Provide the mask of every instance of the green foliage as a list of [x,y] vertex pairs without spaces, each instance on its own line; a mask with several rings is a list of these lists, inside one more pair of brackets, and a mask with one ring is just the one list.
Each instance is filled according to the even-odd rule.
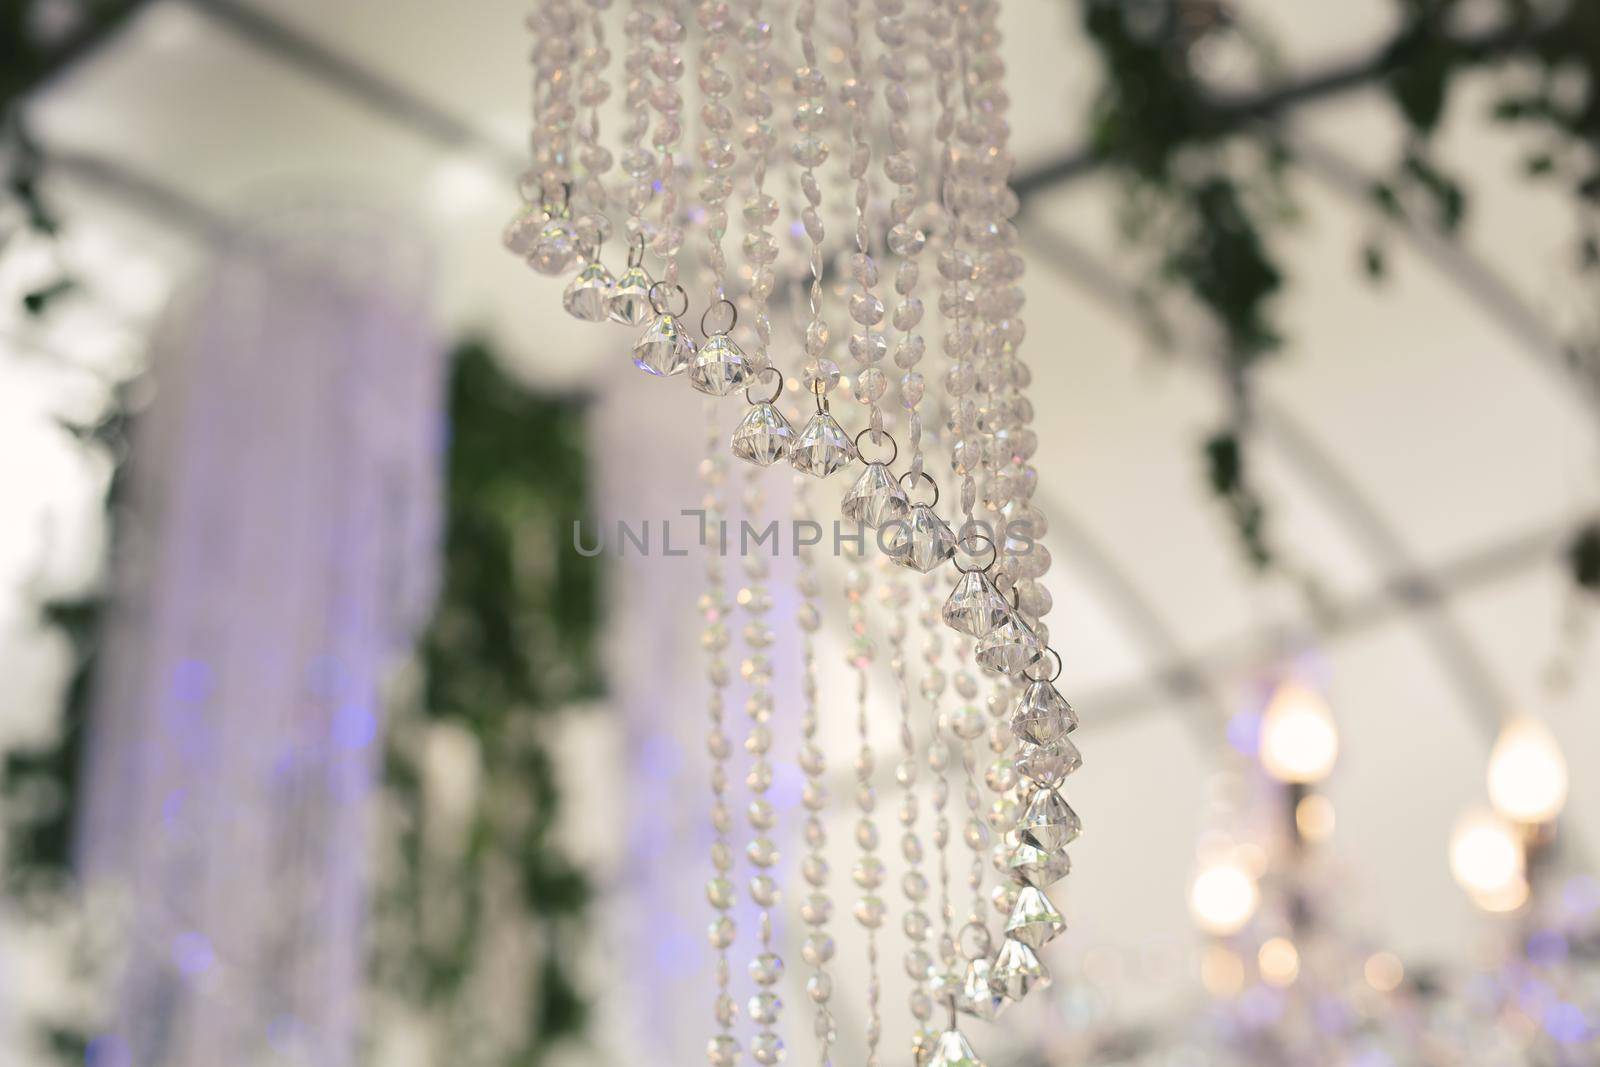
[[[438,613],[422,644],[420,695],[411,715],[399,714],[387,755],[387,789],[400,811],[399,870],[381,901],[393,931],[377,948],[380,979],[422,1010],[436,1013],[447,1030],[455,1026],[486,935],[514,927],[541,930],[545,956],[528,962],[529,1027],[518,1047],[502,1050],[507,1064],[536,1064],[555,1042],[582,1032],[588,1010],[560,951],[580,928],[593,891],[588,879],[551,836],[562,803],[545,729],[563,708],[601,693],[597,639],[601,598],[599,560],[569,550],[571,523],[588,515],[585,412],[581,399],[533,395],[505,376],[485,344],[469,341],[454,353],[449,409],[452,431],[445,524],[445,565]],[[482,763],[482,780],[459,868],[439,872],[422,839],[429,808],[420,760],[427,724],[448,724],[472,735]],[[497,914],[489,883],[497,872],[512,873],[521,896],[515,914]],[[432,914],[441,903],[428,887],[445,884],[457,910],[443,937]]]
[[[1394,0],[1396,32],[1369,56],[1309,87],[1273,75],[1271,45],[1239,22],[1223,0],[1079,0],[1085,31],[1102,59],[1103,76],[1090,111],[1094,160],[1123,174],[1131,207],[1124,215],[1130,237],[1154,253],[1156,286],[1191,298],[1217,326],[1231,417],[1204,444],[1204,466],[1209,484],[1231,518],[1246,557],[1260,569],[1273,564],[1266,512],[1249,479],[1250,410],[1254,376],[1286,342],[1274,321],[1274,301],[1288,280],[1274,247],[1274,232],[1294,217],[1280,178],[1294,158],[1273,121],[1301,101],[1323,92],[1376,83],[1388,93],[1406,135],[1393,168],[1371,185],[1373,204],[1385,220],[1429,226],[1448,236],[1459,232],[1471,205],[1465,186],[1435,161],[1430,149],[1464,74],[1515,65],[1519,77],[1495,104],[1494,118],[1541,135],[1522,168],[1529,181],[1563,182],[1583,208],[1576,256],[1586,270],[1600,264],[1600,170],[1600,2],[1504,0],[1490,8],[1491,25],[1481,27],[1485,5],[1475,5],[1474,31],[1463,31],[1465,0]],[[1241,97],[1225,95],[1209,86],[1194,62],[1201,45],[1227,45],[1252,57],[1265,90]],[[1390,265],[1380,236],[1360,246],[1359,267],[1374,281],[1387,277]]]

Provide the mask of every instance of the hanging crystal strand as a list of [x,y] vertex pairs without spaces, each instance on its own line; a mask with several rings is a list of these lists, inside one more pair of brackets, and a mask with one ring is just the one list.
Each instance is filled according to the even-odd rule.
[[734,79],[720,64],[729,44],[733,18],[726,0],[700,0],[695,14],[703,33],[696,81],[706,98],[700,113],[706,132],[698,147],[705,176],[699,189],[704,207],[710,294],[700,328],[705,338],[687,371],[693,388],[713,396],[725,396],[748,384],[757,368],[730,335],[737,323],[737,309],[727,294],[727,263],[722,244],[728,228],[727,201],[732,194],[737,156],[731,137],[734,114],[724,101],[733,91]]
[[583,25],[588,29],[589,43],[580,51],[578,73],[578,104],[588,109],[587,115],[577,120],[578,160],[584,172],[574,185],[573,199],[576,205],[575,238],[584,266],[569,284],[563,295],[563,306],[572,316],[587,322],[607,321],[617,281],[600,260],[601,246],[610,233],[610,222],[605,213],[608,201],[604,180],[613,163],[610,151],[599,143],[600,109],[611,94],[605,71],[610,61],[601,14],[609,6],[610,0],[586,0],[589,14]]
[[[928,703],[929,743],[926,755],[932,782],[933,840],[936,852],[939,898],[937,951],[928,974],[930,994],[937,1004],[950,1008],[957,991],[959,977],[953,974],[956,963],[954,916],[949,850],[951,827],[947,811],[950,788],[947,773],[950,751],[944,735],[941,711],[947,680],[940,666],[943,644],[937,631],[930,629],[923,651],[926,666],[922,683],[922,692]],[[937,617],[941,607],[940,590],[935,586],[929,589],[928,615]]]
[[[739,668],[750,687],[745,706],[752,723],[745,745],[753,760],[746,780],[751,796],[747,811],[752,835],[746,851],[751,864],[750,895],[758,911],[760,949],[749,970],[758,988],[748,1002],[748,1013],[758,1029],[750,1048],[752,1059],[766,1067],[782,1062],[785,1047],[775,1031],[782,1005],[775,988],[783,973],[783,961],[773,948],[772,911],[779,903],[779,889],[772,872],[780,857],[772,835],[777,813],[767,795],[774,774],[768,756],[772,742],[770,723],[774,708],[771,661],[767,651],[775,637],[765,618],[772,602],[766,583],[770,575],[769,558],[757,552],[744,557],[743,568],[747,581],[735,597],[749,618],[741,631],[747,653]],[[751,468],[742,499],[745,516],[760,516],[767,502],[758,470]]]
[[[906,974],[912,983],[907,1005],[916,1023],[912,1036],[913,1062],[922,1063],[933,1046],[934,1035],[927,1029],[934,1009],[928,990],[928,974],[933,960],[925,946],[934,926],[926,910],[930,886],[923,869],[925,849],[918,831],[920,808],[917,792],[919,757],[912,717],[912,695],[908,678],[907,640],[912,591],[907,577],[880,555],[881,567],[888,572],[889,605],[894,614],[889,627],[890,665],[895,681],[899,712],[900,759],[896,767],[896,779],[902,791],[899,819],[902,827],[901,850],[906,869],[901,884],[907,907],[901,926],[909,944],[904,958]],[[924,652],[937,658],[942,637],[936,630],[937,618],[922,611],[918,617],[929,643]],[[943,676],[933,666],[920,682],[925,699],[936,699],[944,684]]]
[[[801,722],[802,743],[800,765],[806,780],[801,800],[807,811],[805,835],[808,851],[802,865],[802,875],[811,889],[799,912],[811,929],[802,946],[802,956],[813,969],[806,987],[808,996],[815,1006],[814,1031],[819,1047],[819,1064],[826,1067],[837,1032],[829,1005],[834,985],[826,966],[834,954],[834,944],[827,931],[834,904],[828,893],[829,867],[826,857],[827,832],[822,817],[830,803],[825,778],[827,767],[825,755],[818,745],[818,683],[814,636],[822,623],[818,603],[820,584],[811,547],[798,547],[799,572],[797,588],[802,599],[798,619],[802,637],[804,707]],[[814,522],[809,496],[809,480],[797,473],[794,477],[794,516],[798,523]]]
[[628,249],[627,269],[618,277],[608,304],[611,321],[630,327],[644,326],[651,317],[650,292],[655,282],[643,265],[643,253],[653,238],[653,228],[647,219],[647,212],[654,195],[654,185],[658,171],[656,155],[644,143],[650,128],[651,66],[651,40],[655,19],[646,8],[646,0],[630,0],[630,8],[624,21],[626,82],[625,101],[629,118],[622,134],[624,148],[620,158],[621,167],[630,180],[626,195],[626,218],[625,231]]
[[[830,147],[825,135],[829,119],[827,79],[818,59],[814,35],[816,0],[798,0],[794,22],[802,54],[802,63],[795,68],[792,84],[796,99],[793,123],[799,134],[791,149],[791,157],[801,169],[799,185],[807,204],[800,217],[809,245],[809,319],[805,332],[804,351],[808,361],[805,370],[807,377],[826,379],[832,375],[825,359],[830,335],[822,313],[823,245],[825,231],[821,211],[822,191],[816,171],[829,157]],[[802,472],[823,478],[855,459],[854,445],[829,411],[825,395],[817,394],[815,412],[798,434],[790,453],[791,463]]]
[[982,798],[978,785],[975,742],[985,732],[985,716],[973,702],[979,693],[979,682],[969,666],[968,640],[961,638],[954,643],[957,666],[952,678],[956,694],[962,703],[946,713],[943,724],[947,733],[959,742],[962,771],[962,797],[967,810],[961,835],[970,855],[966,883],[971,898],[967,916],[958,934],[957,948],[964,962],[958,1006],[961,1011],[989,1021],[996,1018],[1004,1000],[993,992],[990,983],[990,954],[993,947],[987,920],[988,904],[984,891],[989,835],[982,813]]
[[[713,844],[712,849],[713,875],[707,886],[707,897],[716,914],[708,929],[708,939],[715,955],[714,1035],[708,1040],[707,1053],[711,1067],[732,1067],[738,1062],[741,1050],[732,1028],[738,1012],[730,991],[729,950],[736,938],[736,925],[731,913],[738,895],[729,875],[735,862],[731,837],[733,818],[727,804],[728,766],[732,743],[725,729],[725,701],[730,675],[726,654],[730,639],[722,556],[711,548],[706,561],[706,590],[699,599],[704,626],[701,643],[706,653],[710,690],[708,705],[711,721],[707,747],[713,760],[711,774]],[[725,521],[724,496],[727,468],[714,421],[708,421],[707,459],[700,465],[706,492],[702,504],[708,529],[717,528]]]
[[577,251],[577,235],[570,217],[569,194],[572,182],[571,149],[575,112],[569,93],[577,54],[577,19],[569,0],[542,0],[525,21],[533,40],[534,104],[533,163],[520,182],[524,206],[505,231],[504,241],[508,249],[521,256],[537,272],[548,275],[560,274],[571,262]]
[[770,122],[774,107],[770,88],[776,72],[771,53],[773,28],[764,15],[762,0],[750,0],[740,36],[741,51],[745,61],[742,109],[746,119],[742,144],[749,158],[753,190],[742,206],[746,228],[742,248],[751,273],[748,292],[751,326],[756,338],[755,360],[758,366],[770,362],[769,349],[772,331],[767,305],[775,284],[774,264],[778,255],[778,243],[769,228],[779,217],[778,201],[764,191],[768,167],[777,142]]
[[917,330],[924,313],[923,303],[916,295],[919,273],[918,258],[927,238],[913,218],[923,198],[912,127],[911,64],[918,21],[905,16],[905,0],[875,0],[877,35],[883,47],[878,65],[885,82],[883,94],[888,110],[889,151],[883,161],[883,174],[899,188],[891,203],[886,245],[899,258],[893,282],[898,299],[890,319],[898,337],[893,347],[893,360],[903,373],[899,381],[901,402],[907,409],[906,443],[910,456],[910,479],[914,484],[923,473],[923,426],[919,406],[926,389],[922,373],[916,369],[925,355],[925,342]]
[[936,0],[926,19],[929,39],[928,57],[933,72],[938,113],[933,135],[937,146],[936,199],[941,212],[941,242],[937,268],[942,282],[938,308],[946,323],[942,347],[948,362],[944,385],[951,401],[947,424],[951,437],[951,466],[961,478],[959,508],[967,524],[973,523],[977,489],[974,473],[981,465],[982,443],[976,428],[976,407],[970,396],[977,380],[972,358],[972,330],[966,305],[971,295],[967,285],[972,274],[971,257],[961,247],[958,180],[954,139],[957,120],[955,101],[960,66],[957,10],[963,0]]
[[850,629],[848,660],[856,675],[858,753],[855,763],[857,778],[856,802],[860,812],[855,835],[860,854],[853,871],[854,881],[862,891],[853,913],[867,934],[867,982],[866,1067],[878,1067],[882,1025],[877,931],[881,927],[887,908],[878,891],[884,876],[884,864],[877,854],[879,837],[874,815],[876,800],[872,783],[875,761],[870,742],[868,711],[868,670],[874,658],[874,647],[867,634],[866,599],[870,578],[858,553],[845,578]]
[[848,40],[845,48],[849,74],[840,85],[839,94],[848,122],[850,145],[848,172],[854,183],[854,252],[849,263],[854,286],[848,300],[848,312],[856,327],[850,334],[847,347],[858,369],[852,386],[856,400],[867,408],[871,441],[880,443],[885,420],[879,401],[888,387],[888,379],[879,365],[887,353],[888,339],[878,327],[885,315],[884,303],[873,291],[878,279],[878,268],[869,243],[868,212],[872,189],[870,169],[872,147],[867,135],[874,96],[865,59],[863,26],[872,22],[872,9],[864,3],[847,3]]
[[650,103],[660,116],[651,132],[652,144],[658,156],[661,193],[660,223],[651,248],[664,262],[661,281],[669,288],[678,284],[679,258],[684,234],[678,220],[678,192],[681,181],[688,176],[687,171],[680,176],[674,150],[681,137],[682,96],[677,86],[684,72],[684,64],[678,48],[686,38],[687,29],[682,16],[681,0],[661,0],[661,13],[655,18],[651,33],[658,47],[651,56],[651,69],[658,80],[650,93]]

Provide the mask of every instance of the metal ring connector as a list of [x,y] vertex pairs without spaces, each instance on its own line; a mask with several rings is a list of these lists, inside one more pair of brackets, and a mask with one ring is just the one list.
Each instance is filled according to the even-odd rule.
[[[722,334],[728,334],[737,326],[738,318],[737,305],[725,298],[721,298],[704,309],[700,322],[700,330],[703,336],[710,337],[713,333]],[[730,321],[726,327],[715,331],[708,331],[707,326],[708,317],[713,311],[725,306],[729,310]]]
[[991,551],[991,557],[989,562],[981,567],[963,567],[958,558],[953,561],[959,573],[986,572],[994,565],[998,558],[998,548],[992,538],[980,532],[969,530],[963,530],[956,540],[957,548],[969,555],[975,557],[979,554],[966,546],[968,541],[980,541],[988,545]]
[[1061,675],[1063,668],[1063,662],[1059,654],[1052,648],[1047,647],[1044,652],[1053,657],[1055,661],[1055,670],[1047,677],[1038,677],[1030,672],[1042,661],[1043,657],[1024,670],[1023,675],[1033,681],[1040,681],[1053,684]]
[[[670,315],[675,318],[679,318],[687,312],[689,303],[687,293],[681,285],[674,283],[669,286],[664,282],[658,281],[653,283],[647,291],[647,296],[653,310],[659,315]],[[670,305],[658,298],[658,290],[673,294],[682,299],[682,308],[675,312],[670,311]]]
[[[892,435],[886,430],[879,430],[880,434],[887,439],[892,448],[890,459],[881,462],[885,467],[892,466],[898,457],[898,445]],[[862,437],[873,432],[870,427],[858,432],[854,439],[855,448],[858,456],[862,458],[863,462],[879,462],[867,460],[862,452],[861,443]]]
[[759,381],[761,377],[769,373],[773,374],[776,379],[776,386],[771,396],[762,401],[758,401],[750,396],[750,386],[746,386],[744,393],[747,402],[752,405],[763,403],[771,404],[776,401],[782,393],[784,386],[783,374],[775,367],[769,364],[756,374],[752,381]]
[[[921,479],[925,479],[932,487],[934,494],[933,499],[927,506],[931,508],[937,506],[940,496],[940,490],[937,482],[925,469],[917,473]],[[914,480],[911,486],[907,486],[904,480],[914,472],[908,470],[899,477],[898,481],[906,489],[908,496],[915,484]]]
[[641,267],[646,247],[645,235],[641,232],[636,232],[631,243],[626,265],[630,268]]

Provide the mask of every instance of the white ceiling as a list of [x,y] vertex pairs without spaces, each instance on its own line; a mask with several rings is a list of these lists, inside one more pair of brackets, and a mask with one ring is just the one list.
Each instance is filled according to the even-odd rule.
[[[1600,418],[1579,391],[1484,304],[1404,240],[1393,241],[1391,279],[1374,288],[1358,272],[1359,241],[1376,225],[1364,205],[1299,172],[1289,179],[1302,216],[1279,246],[1293,276],[1279,313],[1291,345],[1262,378],[1265,425],[1257,460],[1279,544],[1341,605],[1382,605],[1399,568],[1476,574],[1436,614],[1380,609],[1321,644],[1346,754],[1329,790],[1340,815],[1334,847],[1348,871],[1352,906],[1379,942],[1418,959],[1460,961],[1483,923],[1449,881],[1444,844],[1458,814],[1482,802],[1489,712],[1525,708],[1546,716],[1574,765],[1600,749],[1600,636],[1591,634],[1578,693],[1556,704],[1542,696],[1540,674],[1555,651],[1568,587],[1555,540],[1600,491]],[[1061,237],[1091,255],[1095,270],[1126,284],[1138,269],[1113,227],[1114,190],[1098,176],[1042,197],[1029,217],[1029,320],[1043,505],[1055,520],[1052,627],[1066,656],[1065,686],[1083,713],[1086,763],[1074,796],[1088,823],[1065,906],[1074,929],[1054,953],[1063,968],[1097,945],[1137,958],[1188,939],[1184,895],[1205,793],[1223,744],[1214,704],[1172,696],[1151,673],[1176,658],[1209,662],[1221,704],[1236,707],[1279,626],[1307,629],[1304,605],[1288,588],[1252,583],[1203,481],[1196,452],[1222,405],[1199,339],[1170,354],[1152,352],[1126,311],[1088,289],[1045,250]],[[497,159],[471,146],[445,146],[237,35],[199,9],[171,0],[149,8],[128,33],[41,95],[31,114],[50,152],[108,160],[219,216],[248,215],[266,205],[341,191],[426,231],[437,252],[439,315],[449,330],[491,332],[530,382],[636,399],[640,388],[615,335],[576,323],[559,311],[556,282],[536,278],[500,249],[499,230],[515,199]],[[254,7],[517,153],[527,94],[519,3],[256,1]],[[1475,83],[1447,119],[1442,157],[1470,179],[1473,209],[1462,244],[1557,337],[1587,309],[1568,266],[1571,217],[1561,200],[1520,183],[1515,142],[1485,119],[1489,86]],[[1005,26],[1018,155],[1024,170],[1078,145],[1094,63],[1063,5],[1008,4]],[[52,184],[77,225],[98,227],[175,279],[202,260],[204,251],[140,198],[67,172]],[[1286,5],[1259,1],[1243,5],[1279,34],[1290,66],[1312,68],[1382,36],[1389,3]],[[1369,92],[1305,111],[1296,129],[1364,171],[1385,166],[1395,140],[1385,100]],[[1600,854],[1600,780],[1574,775],[1570,820],[1585,854]],[[1449,658],[1464,653],[1484,665],[1488,689]],[[1474,566],[1531,542],[1510,564]],[[1097,715],[1098,694],[1117,714]]]

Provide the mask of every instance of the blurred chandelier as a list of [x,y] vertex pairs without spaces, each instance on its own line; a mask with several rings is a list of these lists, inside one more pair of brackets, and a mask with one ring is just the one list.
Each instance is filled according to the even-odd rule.
[[[534,85],[533,161],[504,243],[540,274],[569,278],[562,304],[575,318],[630,328],[632,363],[651,376],[683,379],[708,398],[743,397],[742,417],[708,402],[707,505],[712,523],[728,508],[729,452],[750,464],[740,502],[748,515],[766,506],[759,470],[785,464],[795,472],[795,517],[810,519],[809,483],[844,472],[841,515],[883,550],[876,571],[858,558],[844,581],[858,726],[853,918],[866,930],[866,1063],[880,1063],[879,936],[901,927],[917,1062],[959,1067],[980,1063],[959,1024],[961,1014],[987,1019],[1049,978],[1036,953],[1066,925],[1043,890],[1066,874],[1079,820],[1058,789],[1082,761],[1069,736],[1078,719],[1053,684],[1062,662],[1048,646],[1044,517],[1031,502],[1037,479],[1028,368],[1018,358],[1023,300],[996,1],[992,0],[704,0],[633,0],[624,14],[620,66],[607,39],[609,0],[540,0],[532,14]],[[784,1059],[771,914],[779,905],[771,800],[774,717],[768,564],[759,553],[741,560],[744,583],[729,603],[720,559],[708,562],[702,639],[711,689],[712,948],[717,955],[711,1065]],[[797,761],[807,780],[799,914],[810,930],[802,949],[822,1062],[835,1041],[824,762],[816,743],[820,703],[812,639],[823,611],[818,570],[803,552],[798,586],[805,680]],[[866,700],[876,636],[887,636],[900,713],[899,810],[903,908],[896,925],[879,850]],[[747,835],[739,842],[728,783],[733,749],[724,716],[734,635],[744,642],[737,673],[749,687]],[[757,990],[745,1004],[754,1030],[746,1049],[734,1035],[735,871],[742,850],[758,927],[747,968]],[[951,899],[950,860],[963,847],[969,852],[967,913]],[[958,487],[952,520],[940,516],[937,470],[949,469]],[[849,433],[829,403],[844,385],[863,427]],[[831,326],[847,320],[850,374],[841,373]],[[931,396],[923,369],[927,332],[941,338]],[[907,650],[907,633],[919,633],[924,665],[913,688]],[[927,856],[919,829],[923,800],[932,802],[934,856]],[[737,270],[724,252],[733,208],[741,222]],[[936,265],[934,315],[925,314],[923,264]],[[956,829],[947,808],[954,774],[967,812]],[[919,745],[912,695],[921,696],[932,735]],[[782,411],[785,390],[804,398],[804,412]],[[622,263],[601,261],[607,243],[621,247]],[[958,632],[945,674],[946,625]],[[986,738],[991,759],[980,768],[977,742]]]

